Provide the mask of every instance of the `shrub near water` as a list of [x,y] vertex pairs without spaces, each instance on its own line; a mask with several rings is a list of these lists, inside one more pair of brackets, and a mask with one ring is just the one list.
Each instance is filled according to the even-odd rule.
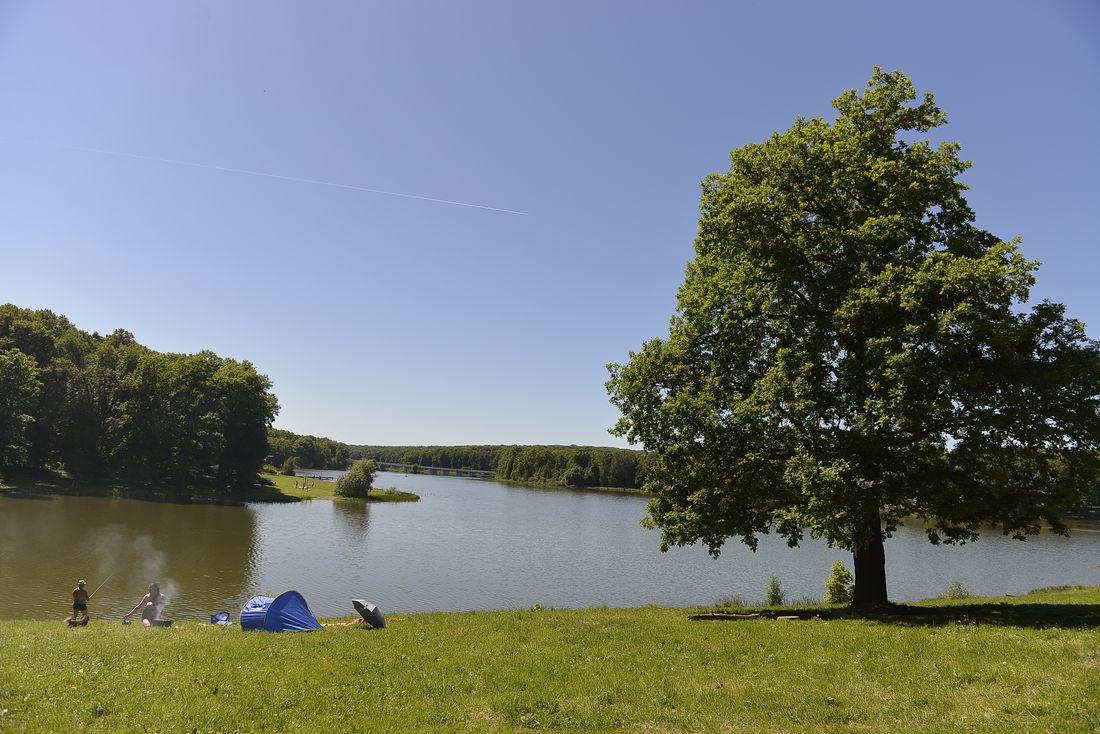
[[850,604],[852,600],[853,584],[853,576],[841,561],[835,561],[832,568],[830,577],[825,582],[826,591],[822,601],[828,604]]
[[335,494],[344,497],[367,498],[371,489],[376,470],[375,462],[369,459],[357,461],[353,464],[345,475],[339,478],[336,485]]
[[765,602],[767,606],[779,606],[784,604],[785,599],[785,595],[781,588],[780,582],[777,577],[773,576],[770,579],[768,588],[766,594],[766,600]]
[[947,599],[958,600],[971,598],[972,594],[968,587],[965,586],[962,581],[954,580],[949,585],[941,597]]

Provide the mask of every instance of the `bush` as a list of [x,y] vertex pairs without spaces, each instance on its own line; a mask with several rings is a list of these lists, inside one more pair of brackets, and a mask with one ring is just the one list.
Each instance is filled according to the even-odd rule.
[[297,467],[297,457],[291,456],[284,461],[282,468],[282,473],[285,475],[294,475],[294,472]]
[[373,460],[359,460],[352,464],[347,473],[339,478],[336,484],[335,495],[345,497],[367,498],[372,485],[376,470],[376,466]]
[[943,594],[940,595],[940,598],[953,600],[966,599],[972,596],[971,590],[958,580],[954,580],[949,585]]
[[822,601],[828,604],[851,604],[853,589],[853,576],[840,560],[833,563],[830,577],[824,583],[826,590]]
[[766,606],[778,606],[783,605],[785,600],[783,591],[781,590],[780,583],[777,577],[773,576],[770,579],[766,595]]

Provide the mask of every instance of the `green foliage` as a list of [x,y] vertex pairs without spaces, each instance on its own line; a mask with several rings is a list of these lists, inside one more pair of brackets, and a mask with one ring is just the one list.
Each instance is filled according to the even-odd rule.
[[973,596],[969,588],[965,586],[960,580],[954,580],[949,585],[943,594],[939,598],[954,600],[968,599]]
[[270,461],[281,466],[289,457],[296,457],[298,468],[345,470],[349,463],[349,449],[347,445],[331,439],[309,435],[299,435],[286,430],[270,428],[267,433],[270,449]]
[[1027,592],[1027,596],[1040,596],[1044,595],[1057,594],[1061,592],[1086,591],[1089,587],[1078,585],[1055,585],[1053,586],[1035,588]]
[[378,462],[382,462],[420,466],[431,466],[452,469],[469,469],[485,471],[494,471],[497,466],[500,452],[503,447],[490,445],[472,446],[375,446],[355,445],[350,447],[352,458],[371,458]]
[[372,458],[380,462],[404,464],[416,467],[430,466],[451,469],[471,469],[494,472],[500,480],[580,487],[640,488],[644,480],[645,454],[637,451],[606,447],[485,445],[476,446],[350,446],[351,456]]
[[288,456],[282,463],[281,471],[284,475],[293,476],[298,464],[296,456]]
[[336,483],[335,495],[344,497],[367,498],[370,492],[376,471],[374,460],[358,460],[348,469],[347,473],[339,478]]
[[404,491],[400,490],[395,487],[390,487],[385,489],[372,489],[368,498],[373,502],[415,502],[420,500],[420,496],[414,493]]
[[646,487],[655,495],[648,513],[667,546],[703,542],[715,556],[731,536],[755,547],[758,535],[773,530],[797,545],[806,530],[854,553],[856,580],[853,603],[872,606],[887,599],[883,542],[906,516],[925,519],[931,542],[971,540],[990,522],[1017,538],[1038,532],[1044,522],[1064,533],[1063,516],[1081,505],[1100,469],[1100,348],[1058,304],[1044,302],[1024,311],[1037,264],[1025,259],[1016,245],[976,227],[960,176],[969,166],[953,142],[933,144],[926,134],[947,119],[928,93],[920,101],[905,75],[876,69],[864,93],[846,92],[835,101],[836,121],[798,118],[790,129],[732,152],[730,170],[704,180],[699,233],[667,338],[649,341],[623,365],[610,365],[609,394],[623,414],[614,431],[650,450]]
[[831,574],[825,581],[825,593],[822,601],[827,604],[852,604],[853,576],[847,567],[840,561],[835,561],[832,567]]
[[78,478],[99,479],[115,478],[186,486],[195,483],[244,486],[249,484],[267,452],[266,431],[278,409],[269,378],[259,374],[250,363],[224,358],[208,351],[193,355],[159,353],[137,344],[132,334],[120,329],[107,336],[79,331],[66,319],[47,310],[33,311],[6,304],[0,310],[0,381],[13,374],[14,358],[24,374],[30,366],[37,388],[0,386],[0,452],[13,445],[10,400],[23,396],[19,421],[25,429],[22,449],[0,458],[26,468],[60,467]]
[[640,488],[644,482],[644,453],[624,449],[569,446],[507,446],[501,448],[495,475],[500,479],[521,482],[526,481],[572,487]]
[[0,468],[19,466],[26,461],[28,444],[27,427],[34,421],[30,413],[42,387],[38,379],[39,371],[33,359],[15,348],[0,351]]
[[724,597],[718,600],[717,605],[719,608],[726,609],[742,610],[748,608],[748,606],[740,596],[734,596],[730,597]]
[[784,604],[785,600],[785,595],[781,588],[779,579],[773,575],[769,580],[769,584],[766,593],[765,604],[768,606],[780,606]]

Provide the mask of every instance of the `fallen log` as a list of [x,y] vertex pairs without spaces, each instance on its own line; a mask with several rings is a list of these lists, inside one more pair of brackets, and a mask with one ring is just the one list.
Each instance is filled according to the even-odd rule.
[[757,613],[740,614],[736,613],[726,613],[717,612],[713,613],[705,613],[688,616],[688,620],[748,620],[761,618],[761,614]]

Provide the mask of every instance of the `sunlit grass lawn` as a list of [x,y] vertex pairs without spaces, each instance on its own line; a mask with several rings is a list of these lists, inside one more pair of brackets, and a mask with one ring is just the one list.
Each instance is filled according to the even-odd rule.
[[[275,488],[282,494],[290,497],[303,498],[325,498],[334,496],[337,482],[303,477],[297,477],[280,474],[264,473],[262,477],[273,482]],[[369,500],[373,502],[378,501],[414,501],[420,498],[413,493],[396,491],[396,489],[375,487],[371,491]]]
[[270,634],[189,622],[158,630],[94,620],[88,628],[69,629],[57,622],[5,622],[0,625],[0,731],[269,732],[459,731],[818,732],[1096,732],[1100,725],[1100,587],[994,601],[1023,606],[997,623],[970,621],[984,618],[972,599],[959,602],[972,611],[955,613],[930,605],[926,619],[688,622],[689,610],[654,608],[391,615],[384,631],[332,626],[322,632]]

